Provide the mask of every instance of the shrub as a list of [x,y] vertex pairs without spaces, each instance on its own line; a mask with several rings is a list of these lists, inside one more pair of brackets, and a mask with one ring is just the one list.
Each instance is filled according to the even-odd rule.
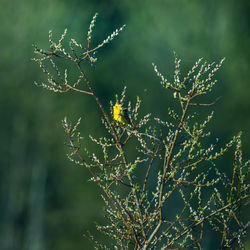
[[[89,152],[79,131],[80,118],[74,126],[65,117],[62,123],[68,139],[67,143],[69,150],[68,158],[76,164],[87,168],[92,176],[91,180],[101,188],[101,195],[104,201],[107,225],[98,225],[97,229],[105,234],[115,249],[169,249],[192,248],[203,249],[205,245],[204,241],[208,232],[216,232],[218,240],[215,249],[223,249],[237,245],[243,249],[243,241],[249,222],[244,221],[241,215],[242,208],[248,205],[249,196],[248,192],[247,175],[250,161],[243,162],[241,146],[241,133],[235,136],[223,147],[219,147],[217,140],[210,145],[208,139],[210,135],[207,125],[213,117],[213,110],[202,123],[197,118],[202,106],[212,106],[215,102],[207,104],[200,102],[198,96],[207,95],[215,85],[214,74],[221,68],[224,58],[218,64],[205,62],[200,58],[183,79],[180,73],[180,60],[174,53],[175,63],[174,79],[171,83],[158,69],[154,64],[153,68],[160,81],[162,87],[172,92],[176,108],[168,108],[169,121],[147,114],[142,117],[140,110],[141,102],[139,98],[134,106],[129,102],[127,110],[132,124],[125,124],[112,119],[113,108],[115,103],[110,102],[110,112],[106,111],[101,102],[101,97],[97,96],[94,86],[85,73],[83,62],[92,64],[96,62],[95,52],[111,41],[123,30],[124,26],[115,31],[96,47],[91,47],[92,32],[95,24],[97,13],[90,24],[87,36],[86,47],[72,38],[69,44],[69,52],[64,48],[63,42],[68,30],[65,30],[58,42],[53,41],[51,30],[49,34],[49,40],[50,48],[46,51],[35,46],[35,52],[39,56],[33,60],[38,63],[48,79],[48,83],[42,83],[38,85],[49,90],[60,93],[74,91],[91,96],[102,113],[102,122],[106,129],[106,134],[100,138],[88,137],[102,149],[102,156]],[[235,147],[234,158],[232,164],[233,174],[229,178],[216,164],[217,158],[222,157],[231,147]],[[74,82],[69,81],[66,68],[62,74],[58,61],[61,60],[73,63],[78,71],[80,77]],[[116,94],[114,100],[125,108],[126,87],[119,98]],[[100,243],[90,235],[98,249],[109,247]],[[176,206],[175,211],[171,210],[171,206]],[[127,148],[133,149],[133,155]],[[85,88],[80,85],[83,81]]]

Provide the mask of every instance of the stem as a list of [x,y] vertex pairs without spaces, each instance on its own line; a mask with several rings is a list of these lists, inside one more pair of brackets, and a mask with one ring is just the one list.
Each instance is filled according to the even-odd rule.
[[[186,115],[189,104],[189,100],[188,100],[183,111],[182,116],[174,137],[171,148],[168,155],[166,163],[164,167],[163,175],[162,176],[162,181],[160,189],[159,202],[159,206],[162,208],[162,202],[163,190],[165,182],[165,180],[167,172],[170,162],[172,155],[176,142],[178,136],[183,123]],[[160,215],[162,218],[162,209],[160,211]]]
[[89,89],[97,103],[103,114],[113,133],[113,135],[117,142],[118,141],[119,141],[115,131],[114,127],[109,119],[109,118],[102,105],[99,99],[96,95],[87,78],[85,74],[78,63],[75,60],[74,62],[76,65],[78,69],[82,75]]
[[157,148],[155,153],[152,154],[151,160],[147,169],[147,170],[144,180],[143,188],[143,192],[145,192],[147,182],[149,175],[150,170],[152,166],[153,162],[157,155],[159,151],[160,144],[158,144]]
[[162,178],[162,180],[159,193],[159,203],[158,207],[160,210],[159,221],[156,227],[152,233],[147,241],[146,241],[143,249],[147,249],[154,236],[155,236],[159,229],[162,223],[162,212],[163,202],[162,200],[163,196],[163,192],[165,181],[166,176],[167,172],[170,162],[172,155],[176,142],[178,136],[183,123],[189,106],[190,98],[187,102],[183,110],[182,116],[174,137],[171,147],[171,148],[167,157],[166,164],[165,162]]
[[[137,195],[136,191],[134,187],[133,181],[129,173],[127,174],[131,187],[132,185],[132,191],[134,198],[135,196],[135,201],[137,209],[137,210],[139,213],[141,218],[143,217],[142,214],[140,207],[139,201]],[[124,164],[125,164],[126,167],[127,163],[124,152],[120,143],[119,142],[118,147],[120,152],[122,156]],[[144,229],[142,229],[142,236],[143,236],[145,240],[146,239],[146,235],[144,231]],[[143,226],[140,220],[139,218],[139,223],[140,223],[142,227]],[[134,231],[134,228],[133,229]]]
[[93,93],[91,92],[86,91],[75,88],[69,85],[66,86],[73,90],[77,92],[84,93],[84,94],[93,95]]

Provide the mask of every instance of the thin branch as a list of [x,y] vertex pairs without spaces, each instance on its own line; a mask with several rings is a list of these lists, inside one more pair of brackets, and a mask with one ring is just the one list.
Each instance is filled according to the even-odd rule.
[[193,228],[198,226],[202,223],[208,219],[232,206],[246,199],[249,199],[250,195],[246,195],[231,203],[229,203],[223,207],[213,212],[201,219],[197,222],[195,222],[190,225],[181,233],[176,236],[166,247],[162,248],[162,250],[167,249],[175,242],[180,238],[184,236],[186,234],[192,230],[193,230]]
[[217,97],[215,101],[211,103],[206,104],[200,103],[190,103],[191,106],[211,106],[215,104],[221,97],[222,96],[218,97]]

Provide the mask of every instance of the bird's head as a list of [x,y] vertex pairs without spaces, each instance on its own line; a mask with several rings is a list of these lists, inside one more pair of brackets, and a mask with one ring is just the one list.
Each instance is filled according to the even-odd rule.
[[116,103],[114,107],[114,111],[118,113],[120,112],[121,106],[119,103]]

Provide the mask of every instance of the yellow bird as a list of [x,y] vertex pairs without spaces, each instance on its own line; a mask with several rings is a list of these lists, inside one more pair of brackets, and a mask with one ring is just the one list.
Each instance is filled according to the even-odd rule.
[[114,106],[113,111],[113,116],[114,120],[115,120],[124,124],[128,124],[132,125],[128,112],[128,109],[124,108],[118,103],[117,102]]

